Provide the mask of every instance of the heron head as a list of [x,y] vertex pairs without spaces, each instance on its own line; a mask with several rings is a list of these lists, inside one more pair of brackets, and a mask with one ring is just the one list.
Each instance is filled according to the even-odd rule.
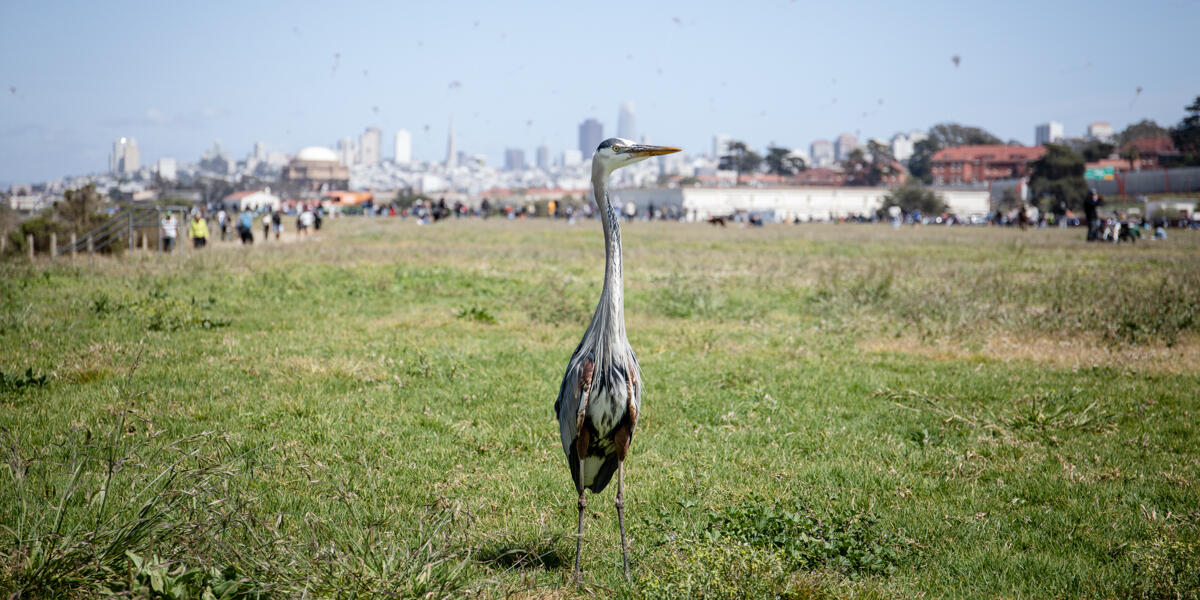
[[627,139],[617,138],[609,138],[599,145],[593,159],[594,163],[600,165],[608,172],[656,156],[680,152],[680,148],[639,144]]

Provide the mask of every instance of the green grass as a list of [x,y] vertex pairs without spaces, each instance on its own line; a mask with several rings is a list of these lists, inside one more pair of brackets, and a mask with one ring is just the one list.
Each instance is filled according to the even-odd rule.
[[577,597],[1084,597],[1197,598],[1200,594],[1200,260],[1200,234],[1174,231],[1167,242],[1120,246],[1083,244],[1079,232],[818,225],[718,229],[700,225],[635,224],[625,229],[628,327],[648,388],[626,475],[633,583],[623,582],[612,490],[590,498],[584,545],[584,594],[570,583],[576,503],[550,409],[562,374],[599,294],[603,244],[596,224],[459,220],[420,229],[400,220],[332,220],[320,241],[242,248],[222,244],[197,254],[50,265],[0,264],[0,598],[138,597]]

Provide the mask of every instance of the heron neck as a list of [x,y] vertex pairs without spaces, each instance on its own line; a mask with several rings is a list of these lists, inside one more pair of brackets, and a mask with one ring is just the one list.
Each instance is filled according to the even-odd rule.
[[600,214],[605,240],[605,253],[606,257],[604,285],[600,301],[593,319],[593,325],[600,321],[608,321],[604,325],[612,324],[614,326],[603,328],[610,334],[624,335],[623,285],[621,236],[619,218],[612,206],[607,193],[607,183],[608,175],[598,162],[594,162],[592,179],[595,197]]

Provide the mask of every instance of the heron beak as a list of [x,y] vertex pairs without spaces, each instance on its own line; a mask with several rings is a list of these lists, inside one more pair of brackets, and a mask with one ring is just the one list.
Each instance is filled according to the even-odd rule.
[[632,145],[625,151],[636,157],[647,157],[663,155],[681,152],[681,149],[673,147],[645,145]]

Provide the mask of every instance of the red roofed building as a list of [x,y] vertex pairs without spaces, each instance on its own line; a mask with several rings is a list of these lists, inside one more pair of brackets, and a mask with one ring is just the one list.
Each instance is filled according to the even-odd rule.
[[1125,144],[1120,150],[1122,157],[1130,157],[1129,162],[1135,170],[1162,168],[1162,159],[1179,157],[1181,153],[1176,148],[1171,138],[1167,136],[1161,136],[1137,139]]
[[997,179],[1007,179],[1027,176],[1030,168],[1029,164],[1045,154],[1046,150],[1043,146],[975,145],[948,148],[938,151],[931,159],[931,174],[935,184],[981,183]]

